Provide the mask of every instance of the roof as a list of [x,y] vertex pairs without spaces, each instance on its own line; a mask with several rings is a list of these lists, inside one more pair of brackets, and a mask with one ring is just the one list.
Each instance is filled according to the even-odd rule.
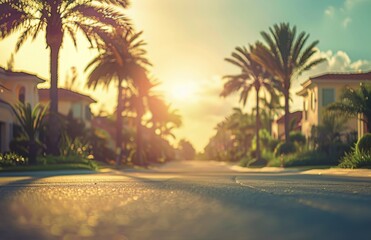
[[371,71],[369,72],[364,72],[366,73],[361,72],[357,73],[328,73],[312,77],[311,77],[307,80],[301,84],[302,88],[301,90],[296,93],[296,95],[303,96],[307,94],[306,90],[312,83],[317,82],[327,81],[331,82],[335,82],[340,81],[338,82],[345,81],[349,82],[354,81],[363,81],[361,80],[371,81]]
[[[297,122],[300,122],[302,118],[302,111],[297,111],[290,113],[289,120],[291,121],[292,119],[296,119]],[[282,116],[275,120],[278,123],[284,123],[284,115],[282,115]]]
[[[96,101],[92,98],[90,96],[86,95],[66,89],[60,88],[58,88],[58,96],[59,100],[70,101],[75,102],[82,101],[86,101],[90,103],[96,103]],[[49,89],[38,89],[39,97],[40,101],[49,101],[50,98],[49,93]]]
[[313,77],[309,78],[312,80],[371,80],[371,70],[370,72],[362,73],[329,73]]
[[46,80],[42,79],[36,75],[24,72],[17,72],[5,69],[1,67],[0,68],[0,75],[4,76],[8,78],[17,78],[21,77],[22,78],[26,78],[35,80],[40,83],[46,82],[44,81]]

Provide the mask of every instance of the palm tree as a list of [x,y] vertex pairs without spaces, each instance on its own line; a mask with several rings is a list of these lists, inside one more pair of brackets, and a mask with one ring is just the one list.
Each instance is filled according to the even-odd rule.
[[29,103],[27,104],[19,104],[13,108],[14,112],[20,126],[21,132],[27,143],[27,149],[29,161],[29,164],[34,165],[38,162],[36,160],[39,142],[39,135],[41,131],[44,126],[44,119],[47,107],[41,107],[40,105],[36,105],[33,109]]
[[225,97],[235,92],[240,91],[240,103],[241,101],[245,107],[247,99],[252,89],[254,89],[256,94],[256,137],[257,141],[256,152],[257,160],[260,161],[260,148],[259,133],[260,127],[259,102],[259,95],[261,88],[270,89],[272,84],[273,79],[271,81],[270,76],[261,65],[254,60],[251,56],[256,49],[256,46],[250,46],[250,51],[247,50],[246,47],[237,47],[233,53],[231,58],[226,58],[225,60],[230,63],[240,68],[241,72],[236,75],[228,75],[223,77],[228,81],[224,84],[224,88],[221,94],[222,97]]
[[49,132],[50,136],[49,143],[49,151],[53,154],[57,155],[59,151],[58,146],[58,137],[60,130],[57,117],[58,109],[58,62],[60,49],[62,45],[65,33],[72,39],[74,45],[77,46],[77,41],[76,37],[78,31],[82,32],[92,45],[99,37],[100,32],[105,30],[121,28],[129,29],[129,21],[121,11],[117,7],[127,8],[128,4],[128,0],[111,0],[93,1],[79,0],[75,1],[67,0],[46,0],[42,1],[38,0],[31,1],[25,0],[9,0],[0,2],[0,39],[4,39],[14,32],[21,31],[15,50],[18,51],[25,41],[29,38],[35,39],[41,32],[45,32],[47,47],[50,48],[50,79],[51,83],[50,92],[50,105]]
[[146,51],[143,49],[144,41],[140,39],[142,32],[136,33],[125,31],[114,31],[114,33],[102,35],[103,41],[99,43],[100,52],[87,66],[85,70],[90,72],[88,79],[87,86],[94,89],[100,84],[104,85],[108,90],[108,86],[114,81],[117,86],[118,93],[117,97],[116,120],[116,137],[117,163],[122,157],[122,135],[123,121],[122,117],[123,107],[123,83],[126,82],[126,89],[135,88],[143,81],[147,81],[145,66],[151,65],[145,57]]
[[261,34],[267,46],[261,43],[257,43],[256,51],[252,55],[253,59],[260,64],[278,80],[281,82],[281,89],[284,96],[284,101],[285,115],[284,119],[285,133],[285,137],[286,141],[289,141],[289,111],[290,89],[292,80],[305,71],[325,60],[322,58],[314,58],[314,55],[317,51],[316,47],[319,41],[314,41],[306,47],[305,46],[309,37],[309,34],[302,32],[297,35],[296,27],[291,27],[289,23],[283,23],[279,24],[275,24],[273,28],[269,28],[269,33],[263,31]]
[[362,115],[361,120],[366,124],[368,132],[371,132],[371,85],[365,85],[361,83],[359,89],[355,90],[349,87],[345,88],[342,93],[340,97],[341,100],[330,105],[326,108],[331,111],[336,111],[352,116],[357,117],[357,115]]

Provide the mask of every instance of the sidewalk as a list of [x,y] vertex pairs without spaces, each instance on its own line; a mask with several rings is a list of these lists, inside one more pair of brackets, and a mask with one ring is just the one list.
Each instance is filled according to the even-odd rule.
[[241,167],[237,165],[234,165],[230,167],[231,170],[239,172],[252,173],[294,173],[312,175],[334,175],[339,176],[358,177],[362,177],[371,178],[371,169],[347,169],[337,168],[319,169],[315,169],[305,170],[298,168],[289,168],[273,167],[253,168],[249,168]]

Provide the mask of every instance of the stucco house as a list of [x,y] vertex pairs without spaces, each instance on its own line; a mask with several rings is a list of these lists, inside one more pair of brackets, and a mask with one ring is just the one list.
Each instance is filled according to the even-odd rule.
[[[279,117],[272,122],[272,134],[273,138],[283,140],[285,139],[285,134],[284,119],[284,115],[283,115]],[[296,111],[291,113],[290,114],[289,119],[292,129],[290,130],[295,131],[301,131],[302,115],[302,111]]]
[[[89,96],[70,90],[61,88],[58,88],[58,109],[59,113],[66,116],[70,113],[72,113],[72,116],[76,119],[83,121],[87,127],[91,127],[91,121],[92,115],[90,109],[90,104],[97,102]],[[42,105],[46,105],[50,102],[49,89],[39,89],[38,92],[39,96],[39,100]]]
[[9,150],[9,144],[13,137],[13,126],[16,121],[13,111],[11,107],[15,105],[20,102],[24,103],[28,103],[32,106],[35,106],[39,101],[37,85],[46,81],[35,75],[23,72],[16,72],[4,69],[0,67],[0,152],[4,152]]
[[[303,97],[303,109],[302,128],[302,132],[307,138],[310,137],[312,126],[317,126],[321,123],[324,109],[331,103],[339,100],[343,90],[345,87],[349,87],[353,89],[359,88],[360,83],[371,83],[371,71],[366,73],[329,73],[309,78],[308,80],[301,84],[302,86],[301,90],[297,92],[297,95]],[[362,136],[366,131],[364,122],[356,118],[350,118],[347,124],[347,131],[354,131],[358,132],[358,136]]]

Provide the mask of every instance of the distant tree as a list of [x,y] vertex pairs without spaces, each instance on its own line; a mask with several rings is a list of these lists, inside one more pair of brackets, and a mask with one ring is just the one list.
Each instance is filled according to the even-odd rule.
[[140,39],[142,32],[137,33],[117,31],[114,31],[113,33],[105,35],[100,45],[101,52],[90,62],[86,68],[86,71],[90,70],[88,78],[87,86],[95,89],[100,84],[104,85],[108,90],[108,86],[113,82],[116,84],[118,93],[117,97],[116,118],[116,126],[117,130],[116,135],[116,150],[118,151],[117,162],[121,161],[122,157],[122,134],[123,122],[122,118],[123,106],[123,83],[125,82],[128,87],[136,88],[143,82],[148,80],[145,73],[146,71],[145,67],[151,64],[149,62],[145,57],[146,51],[142,48],[145,44],[143,40]]
[[244,47],[237,47],[233,53],[231,58],[226,58],[225,60],[230,63],[240,68],[241,72],[235,75],[228,75],[223,77],[226,81],[221,96],[225,97],[235,92],[240,91],[240,101],[246,106],[247,99],[250,93],[254,90],[256,95],[256,136],[257,140],[256,151],[257,152],[256,157],[259,162],[261,153],[260,148],[259,131],[261,126],[260,117],[260,99],[259,95],[261,89],[268,89],[272,88],[272,81],[273,81],[268,73],[259,63],[252,59],[251,54],[256,51],[256,46],[250,46],[250,49],[248,50]]
[[361,120],[366,123],[367,128],[368,132],[371,132],[371,85],[366,85],[361,83],[359,89],[355,90],[349,87],[345,88],[342,93],[340,97],[340,101],[332,104],[328,106],[327,110],[338,112],[355,117],[359,114],[362,115]]
[[269,28],[269,32],[262,31],[261,34],[266,44],[257,43],[256,47],[256,51],[252,54],[252,58],[259,63],[277,79],[281,82],[280,89],[284,96],[284,106],[285,114],[284,118],[285,136],[286,141],[289,141],[289,114],[290,116],[289,106],[291,82],[300,75],[300,74],[325,60],[322,58],[314,58],[314,55],[317,51],[316,47],[319,41],[314,41],[306,47],[305,46],[309,38],[309,34],[302,32],[297,35],[297,31],[295,26],[291,28],[290,23],[283,23],[279,24],[275,24],[273,28]]
[[124,8],[128,6],[128,0],[115,0],[89,1],[79,0],[75,1],[67,0],[49,0],[39,1],[17,0],[0,1],[0,39],[3,39],[15,32],[20,31],[20,35],[16,44],[16,52],[28,38],[35,39],[44,30],[47,47],[50,48],[50,79],[51,83],[50,92],[50,101],[49,131],[50,137],[48,147],[49,151],[55,155],[59,155],[58,142],[59,134],[60,130],[58,122],[58,66],[59,52],[62,45],[65,34],[70,36],[75,46],[77,46],[77,32],[81,32],[91,43],[98,38],[101,31],[120,28],[129,29],[130,27],[128,19],[117,7],[122,7]]
[[179,145],[178,143],[182,159],[187,160],[194,160],[195,158],[196,152],[192,144],[188,141],[184,139],[182,139],[181,141],[180,139]]

